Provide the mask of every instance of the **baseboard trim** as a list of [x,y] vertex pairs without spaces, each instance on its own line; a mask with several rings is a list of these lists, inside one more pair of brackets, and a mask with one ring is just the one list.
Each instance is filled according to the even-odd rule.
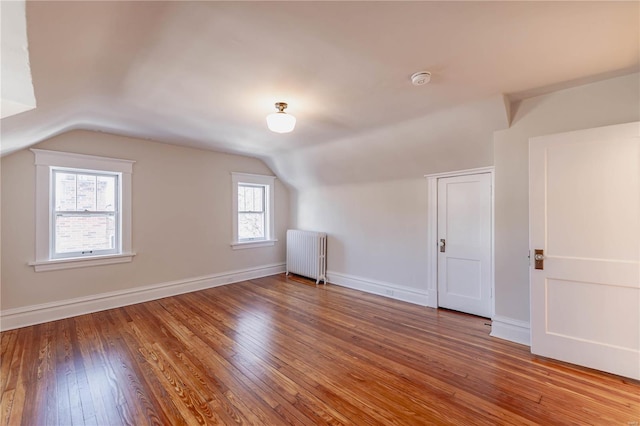
[[0,314],[0,330],[4,331],[61,319],[129,305],[200,290],[277,274],[285,272],[285,263],[279,263],[244,269],[173,281],[131,289],[111,292],[42,304],[4,310]]
[[362,291],[407,302],[423,306],[428,306],[428,292],[420,290],[389,283],[369,279],[340,273],[333,271],[327,271],[327,279],[330,283],[349,288]]
[[527,322],[510,318],[501,316],[494,316],[492,319],[491,336],[525,345],[530,346],[531,342],[530,333],[530,324]]

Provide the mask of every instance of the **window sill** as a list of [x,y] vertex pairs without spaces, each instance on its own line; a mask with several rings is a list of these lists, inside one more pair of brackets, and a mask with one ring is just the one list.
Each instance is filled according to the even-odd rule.
[[230,243],[233,250],[245,249],[272,246],[279,240],[273,239],[271,240],[260,240],[256,241],[236,242]]
[[131,262],[136,253],[121,253],[123,254],[97,256],[77,258],[59,259],[30,262],[27,264],[34,267],[35,272],[39,272],[59,270],[104,265]]

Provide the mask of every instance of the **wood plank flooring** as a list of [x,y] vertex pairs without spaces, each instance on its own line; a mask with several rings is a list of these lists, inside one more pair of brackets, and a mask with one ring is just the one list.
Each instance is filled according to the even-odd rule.
[[246,424],[265,425],[319,425],[526,424],[640,425],[640,382],[532,356],[528,347],[489,337],[488,320],[458,313],[421,307],[331,285],[317,286],[279,275],[5,332],[1,336],[1,424],[64,425],[146,425]]

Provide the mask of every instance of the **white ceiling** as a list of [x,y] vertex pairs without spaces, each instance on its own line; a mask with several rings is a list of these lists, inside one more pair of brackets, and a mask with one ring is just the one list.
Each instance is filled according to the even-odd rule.
[[[261,157],[274,167],[288,158],[304,161],[305,155],[317,157],[321,147],[356,139],[428,117],[441,117],[444,111],[458,111],[468,105],[497,105],[502,94],[521,99],[551,86],[555,88],[637,71],[640,63],[639,2],[114,2],[27,2],[27,27],[33,81],[38,109],[2,120],[2,151],[4,155],[70,129],[85,128]],[[273,111],[276,100],[290,103],[287,111],[297,117],[298,125],[292,134],[273,134],[266,129],[265,116]],[[408,77],[418,70],[430,70],[433,75],[430,85],[413,87]],[[491,120],[491,126],[508,125],[506,120]]]

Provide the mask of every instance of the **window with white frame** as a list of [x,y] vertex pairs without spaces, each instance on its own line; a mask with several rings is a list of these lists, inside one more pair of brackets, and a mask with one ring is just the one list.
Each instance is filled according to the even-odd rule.
[[88,255],[115,254],[119,252],[120,229],[119,189],[120,173],[98,173],[80,170],[57,168],[52,168],[53,177],[51,194],[53,198],[51,237],[52,241],[51,258],[59,258],[78,257]]
[[276,240],[274,233],[274,185],[275,177],[242,173],[232,173],[233,234],[232,248],[236,249],[241,248],[248,248],[273,245]]
[[131,261],[135,253],[131,253],[131,178],[133,161],[55,151],[32,149],[35,155],[36,173],[36,261],[29,263],[38,271],[54,270]]
[[267,218],[265,204],[265,196],[268,191],[268,187],[261,185],[238,183],[238,241],[247,241],[264,240],[267,236],[266,234],[267,228],[265,224]]

